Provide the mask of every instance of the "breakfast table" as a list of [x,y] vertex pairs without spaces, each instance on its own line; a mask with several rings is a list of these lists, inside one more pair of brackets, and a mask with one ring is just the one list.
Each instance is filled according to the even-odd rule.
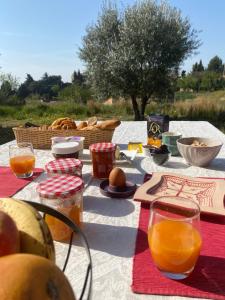
[[[85,184],[84,195],[84,202],[83,223],[82,230],[88,241],[91,253],[93,268],[92,299],[101,300],[114,300],[118,299],[123,300],[153,299],[157,300],[166,299],[191,299],[186,297],[174,296],[150,295],[134,293],[131,288],[132,280],[132,269],[136,238],[139,219],[140,207],[140,202],[133,201],[132,197],[125,199],[114,199],[102,195],[99,188],[100,180],[92,178],[91,173],[92,166],[89,154],[89,150],[85,149],[81,158],[84,164],[82,173]],[[171,172],[189,176],[200,177],[214,177],[223,178],[225,174],[225,146],[222,147],[218,155],[209,166],[205,168],[192,166],[188,165],[181,156],[171,156],[166,164],[162,166],[158,166],[148,157],[144,157],[143,154],[137,154],[133,160],[131,165],[124,160],[117,161],[117,166],[123,169],[128,180],[140,186],[143,182],[146,173],[159,172]],[[75,236],[73,243],[68,264],[65,272],[78,298],[79,297],[84,280],[87,263],[87,257],[84,248]],[[171,121],[169,125],[169,130],[173,132],[180,132],[183,137],[193,136],[214,138],[225,144],[225,135],[210,123],[205,121]],[[112,141],[118,145],[123,152],[127,153],[127,146],[130,141],[137,141],[146,144],[147,138],[147,125],[145,121],[123,121],[120,126],[116,128]],[[40,201],[36,190],[37,184],[47,177],[44,171],[39,177],[27,185],[13,196],[14,198],[38,202]],[[52,155],[50,150],[43,150],[35,149],[36,163],[36,167],[44,168],[45,164],[53,159]],[[64,261],[68,246],[66,243],[55,242],[57,257],[57,264],[61,267]],[[15,140],[0,146],[0,166],[9,166],[9,161],[8,146],[16,142]]]

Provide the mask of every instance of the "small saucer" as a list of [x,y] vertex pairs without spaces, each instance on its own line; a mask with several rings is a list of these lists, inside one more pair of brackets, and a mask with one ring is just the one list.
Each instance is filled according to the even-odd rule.
[[109,182],[108,178],[100,183],[100,190],[103,195],[113,198],[127,198],[135,193],[137,186],[131,182],[130,181],[126,181],[126,186],[124,189],[124,190],[117,191],[110,189]]

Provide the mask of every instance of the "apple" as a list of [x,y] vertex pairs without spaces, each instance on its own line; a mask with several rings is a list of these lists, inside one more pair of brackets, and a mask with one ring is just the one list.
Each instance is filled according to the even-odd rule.
[[20,251],[20,234],[15,222],[14,221],[8,214],[3,211],[0,210],[0,256],[2,256],[17,253]]

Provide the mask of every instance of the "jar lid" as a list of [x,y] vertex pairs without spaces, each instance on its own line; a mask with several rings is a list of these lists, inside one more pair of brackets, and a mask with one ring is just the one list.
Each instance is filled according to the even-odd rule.
[[81,170],[83,166],[83,163],[78,159],[68,158],[64,158],[66,159],[59,159],[51,161],[45,165],[45,168],[46,172],[51,173],[61,174],[66,173],[74,172],[77,170]]
[[90,145],[89,150],[93,152],[110,152],[115,151],[116,147],[116,144],[111,143],[107,143],[103,142],[104,143],[97,143]]
[[70,196],[74,195],[74,194],[82,189],[84,185],[83,181],[80,177],[74,176],[70,176],[63,175],[59,176],[56,176],[49,178],[42,182],[37,186],[37,191],[39,194],[39,196],[50,199],[61,198],[67,198]]
[[80,150],[81,150],[81,145],[77,142],[60,142],[53,145],[52,146],[52,152],[56,154],[61,154],[61,155],[65,154],[69,154],[77,152]]

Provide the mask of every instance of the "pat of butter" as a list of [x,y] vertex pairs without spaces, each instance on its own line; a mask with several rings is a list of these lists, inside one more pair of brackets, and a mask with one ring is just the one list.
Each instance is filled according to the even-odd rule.
[[138,142],[129,142],[128,145],[128,150],[137,150],[137,153],[143,153],[142,143]]

